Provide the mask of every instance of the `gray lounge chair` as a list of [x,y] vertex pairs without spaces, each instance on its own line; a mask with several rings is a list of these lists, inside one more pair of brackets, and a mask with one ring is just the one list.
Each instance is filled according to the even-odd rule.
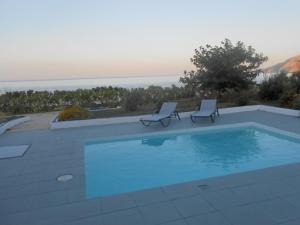
[[145,126],[149,126],[152,122],[160,122],[162,126],[167,127],[170,123],[171,117],[174,117],[179,119],[180,121],[180,117],[177,111],[176,110],[177,102],[164,102],[161,107],[161,108],[158,113],[155,113],[149,116],[146,116],[140,119],[141,123]]
[[217,106],[217,100],[215,99],[204,99],[206,100],[202,100],[201,103],[200,107],[197,108],[199,109],[191,114],[191,118],[192,122],[195,122],[197,118],[201,118],[210,117],[212,122],[216,121],[215,120],[216,115],[220,116],[219,115],[219,112]]

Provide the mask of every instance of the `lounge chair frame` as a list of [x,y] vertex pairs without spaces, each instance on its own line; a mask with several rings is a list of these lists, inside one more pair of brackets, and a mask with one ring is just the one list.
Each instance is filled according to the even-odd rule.
[[[194,124],[196,121],[196,119],[201,118],[203,118],[210,117],[211,121],[211,122],[215,122],[216,116],[220,117],[218,106],[217,108],[217,103],[216,101],[216,106],[214,111],[212,111],[212,113],[208,115],[195,115],[191,114],[190,117],[191,120]],[[201,102],[196,109],[196,111],[194,112],[201,111],[201,103],[203,102]],[[208,99],[211,100],[215,100],[213,99]],[[206,101],[208,100],[204,100],[202,101]]]
[[[143,125],[147,127],[151,124],[155,122],[159,122],[163,127],[168,127],[171,121],[172,116],[173,117],[179,119],[177,120],[181,120],[180,116],[179,115],[178,111],[174,111],[169,115],[165,117],[163,117],[158,120],[146,119],[141,118],[140,121]],[[157,111],[151,115],[155,116],[153,115],[159,115],[159,114]]]

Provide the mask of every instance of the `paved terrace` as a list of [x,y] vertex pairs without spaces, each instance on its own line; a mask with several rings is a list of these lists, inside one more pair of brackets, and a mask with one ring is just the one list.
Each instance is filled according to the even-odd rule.
[[[153,225],[157,224],[172,225],[265,225],[273,224],[280,225],[300,225],[300,163],[243,173],[180,184],[102,198],[85,199],[85,183],[84,160],[82,141],[87,138],[91,138],[151,132],[203,126],[210,126],[243,122],[256,122],[300,134],[300,119],[298,118],[258,111],[223,115],[213,125],[207,119],[198,124],[193,124],[187,119],[180,121],[174,120],[168,128],[163,128],[158,125],[146,128],[137,123],[66,129],[58,130],[39,130],[7,132],[0,137],[0,145],[31,144],[30,148],[24,156],[19,158],[0,160],[0,225],[133,225]],[[75,179],[65,183],[60,183],[55,180],[58,175],[72,173]]]

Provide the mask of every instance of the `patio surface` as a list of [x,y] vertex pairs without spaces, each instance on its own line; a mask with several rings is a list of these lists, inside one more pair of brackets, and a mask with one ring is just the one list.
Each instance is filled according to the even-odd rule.
[[[222,115],[213,125],[209,120],[204,120],[200,123],[192,124],[188,118],[178,121],[174,120],[167,129],[157,125],[146,128],[137,123],[53,130],[46,129],[21,131],[10,131],[0,136],[0,146],[13,145],[31,145],[23,157],[0,160],[0,224],[7,225],[141,225],[197,225],[300,225],[300,163],[213,178],[134,192],[108,197],[102,197],[86,200],[85,195],[85,180],[83,143],[84,139],[153,132],[157,131],[245,122],[255,122],[288,131],[300,134],[300,118],[258,111]],[[73,174],[74,179],[68,182],[62,183],[56,181],[57,176],[65,174]]]
[[40,113],[28,114],[24,114],[24,116],[28,116],[32,119],[24,123],[18,125],[10,129],[13,131],[24,131],[38,129],[49,129],[50,127],[49,123],[58,115],[58,112],[48,112],[44,113]]

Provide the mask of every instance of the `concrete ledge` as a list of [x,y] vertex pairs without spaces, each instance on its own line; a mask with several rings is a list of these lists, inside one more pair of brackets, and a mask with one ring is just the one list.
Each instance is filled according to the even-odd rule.
[[[50,123],[51,130],[52,129],[57,129],[77,127],[90,126],[104,125],[113,124],[128,123],[135,122],[139,121],[140,118],[148,115],[141,115],[139,116],[133,116],[119,117],[107,118],[93,119],[87,120],[65,121],[59,122],[54,120],[54,121]],[[257,111],[257,110],[274,113],[290,116],[294,116],[299,117],[300,115],[298,110],[287,109],[283,108],[269,106],[261,105],[253,105],[251,106],[245,106],[237,107],[223,108],[219,110],[220,114],[226,114],[244,112],[253,111]],[[180,113],[181,118],[188,118],[192,112],[182,112],[184,113]]]
[[10,129],[15,126],[30,120],[32,119],[28,116],[26,116],[21,118],[20,118],[9,121],[2,126],[0,126],[0,135],[4,133],[6,130]]
[[284,115],[291,116],[299,117],[300,115],[300,111],[298,110],[287,109],[285,108],[275,107],[263,105],[258,105],[258,110],[268,112],[280,114]]

